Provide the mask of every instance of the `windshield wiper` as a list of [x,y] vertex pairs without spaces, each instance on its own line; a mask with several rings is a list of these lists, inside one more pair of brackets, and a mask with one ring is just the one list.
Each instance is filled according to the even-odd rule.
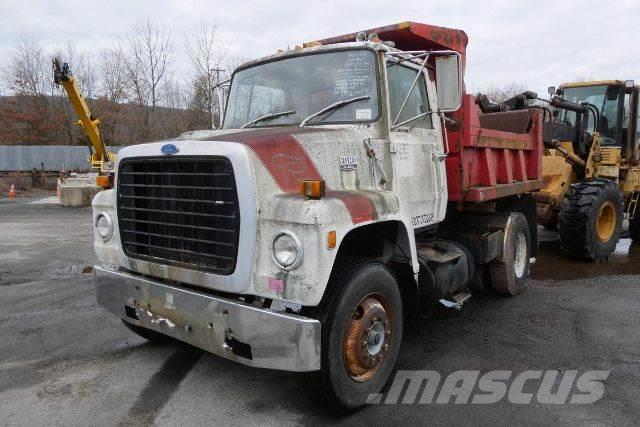
[[275,118],[282,116],[293,114],[295,114],[295,110],[288,110],[290,111],[285,111],[276,113],[272,113],[266,114],[250,121],[242,125],[240,128],[244,128],[248,126],[259,122],[265,120]]
[[307,123],[307,122],[313,118],[340,107],[348,104],[362,100],[370,99],[370,96],[362,96],[340,101],[339,101],[324,108],[308,116],[300,123],[299,127],[304,127]]

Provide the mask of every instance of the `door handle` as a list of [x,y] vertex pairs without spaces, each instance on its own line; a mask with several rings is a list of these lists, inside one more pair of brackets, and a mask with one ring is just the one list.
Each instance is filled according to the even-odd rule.
[[437,154],[433,154],[433,160],[435,161],[436,159],[441,161],[447,158],[448,154],[446,153],[439,153]]

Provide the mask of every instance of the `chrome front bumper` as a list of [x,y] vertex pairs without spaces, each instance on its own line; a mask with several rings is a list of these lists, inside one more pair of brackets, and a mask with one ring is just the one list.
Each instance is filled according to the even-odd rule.
[[180,288],[124,272],[110,270],[94,265],[94,274],[98,304],[127,322],[159,332],[223,357],[251,366],[291,371],[312,371],[320,369],[320,355],[321,341],[319,321],[292,314],[271,311],[248,304],[188,289]]

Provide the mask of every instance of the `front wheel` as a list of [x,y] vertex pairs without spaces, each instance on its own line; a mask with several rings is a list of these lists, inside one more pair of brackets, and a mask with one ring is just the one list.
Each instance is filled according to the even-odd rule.
[[623,199],[616,182],[609,180],[599,178],[572,184],[562,204],[559,219],[559,229],[562,246],[569,255],[575,258],[594,260],[607,258],[615,249],[620,237],[623,219]]
[[364,405],[370,395],[381,391],[392,375],[398,355],[402,338],[403,322],[403,310],[401,296],[396,277],[385,265],[377,262],[364,262],[348,268],[343,274],[336,274],[329,286],[328,293],[318,309],[318,316],[322,326],[322,345],[321,370],[303,374],[303,385],[312,399],[323,404],[331,411],[338,414],[352,413]]

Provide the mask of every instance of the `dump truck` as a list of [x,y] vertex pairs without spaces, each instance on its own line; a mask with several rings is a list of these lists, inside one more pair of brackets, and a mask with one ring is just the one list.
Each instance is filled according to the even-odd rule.
[[134,333],[151,340],[176,339],[248,366],[300,372],[303,386],[315,400],[336,413],[349,413],[363,406],[371,394],[380,392],[392,375],[402,341],[405,316],[430,314],[437,304],[458,307],[471,296],[469,289],[492,289],[506,296],[522,292],[537,248],[536,203],[530,192],[541,189],[542,114],[527,110],[481,114],[472,95],[465,94],[463,77],[468,39],[464,31],[411,22],[406,22],[307,43],[242,65],[231,76],[222,129],[188,132],[175,139],[126,147],[118,153],[115,188],[98,193],[93,202],[95,250],[100,263],[94,269],[98,304],[120,318]]

